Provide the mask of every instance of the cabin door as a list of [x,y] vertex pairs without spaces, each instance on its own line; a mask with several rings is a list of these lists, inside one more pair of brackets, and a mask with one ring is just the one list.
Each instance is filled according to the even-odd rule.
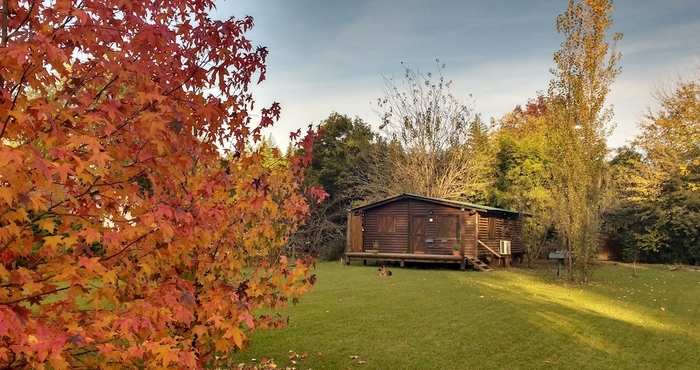
[[362,252],[363,248],[363,238],[362,219],[362,215],[357,215],[353,213],[349,213],[348,221],[349,227],[348,225],[347,245],[348,249],[352,252]]
[[425,253],[426,251],[427,223],[427,216],[418,216],[414,215],[411,219],[411,243],[412,253]]

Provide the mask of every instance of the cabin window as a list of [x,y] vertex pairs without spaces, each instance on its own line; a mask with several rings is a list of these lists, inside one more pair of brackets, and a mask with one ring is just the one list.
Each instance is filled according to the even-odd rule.
[[459,216],[443,216],[437,218],[437,233],[438,237],[451,238],[458,238],[458,224]]
[[496,237],[496,223],[497,219],[493,218],[488,218],[488,239],[495,239]]
[[393,215],[382,215],[378,216],[378,227],[377,231],[380,233],[395,233],[395,219]]

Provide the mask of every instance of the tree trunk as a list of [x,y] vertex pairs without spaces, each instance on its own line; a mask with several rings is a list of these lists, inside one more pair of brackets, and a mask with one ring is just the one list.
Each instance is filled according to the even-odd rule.
[[9,9],[8,11],[9,4],[9,0],[3,0],[2,13],[1,30],[0,41],[0,45],[5,46],[7,45],[8,37],[8,25]]
[[569,280],[573,281],[574,279],[573,266],[573,254],[571,240],[569,236],[566,237],[567,251],[567,256],[568,268]]

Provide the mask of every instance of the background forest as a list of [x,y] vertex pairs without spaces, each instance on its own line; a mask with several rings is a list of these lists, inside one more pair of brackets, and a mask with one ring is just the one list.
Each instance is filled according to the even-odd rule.
[[387,78],[375,106],[382,123],[375,129],[363,119],[333,112],[319,124],[321,135],[314,145],[313,165],[306,170],[306,183],[323,187],[330,194],[325,202],[313,206],[311,220],[292,237],[292,246],[311,250],[326,259],[339,259],[345,248],[345,227],[349,208],[404,192],[512,209],[525,216],[527,261],[541,257],[547,249],[572,250],[571,278],[577,267],[585,281],[592,265],[604,249],[605,257],[634,262],[696,264],[700,261],[698,231],[700,204],[698,185],[700,169],[700,68],[673,80],[659,82],[651,93],[657,104],[640,113],[639,133],[629,145],[617,148],[607,147],[606,139],[614,128],[613,106],[606,106],[605,97],[620,70],[618,63],[622,55],[614,50],[622,35],[616,33],[609,44],[604,33],[613,25],[608,13],[573,5],[557,21],[558,32],[563,35],[562,49],[553,56],[558,67],[551,70],[553,78],[548,88],[499,118],[486,121],[473,108],[472,99],[460,100],[450,92],[452,82],[443,76],[445,65],[437,61],[437,69],[426,74],[406,66],[403,79]]

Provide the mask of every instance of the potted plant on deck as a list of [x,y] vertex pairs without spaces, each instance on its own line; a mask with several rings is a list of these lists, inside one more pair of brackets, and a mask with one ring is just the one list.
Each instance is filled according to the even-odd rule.
[[460,256],[461,249],[461,245],[459,243],[455,243],[454,245],[453,243],[453,256]]
[[378,253],[379,249],[379,243],[376,241],[374,241],[373,246],[373,250],[372,250],[374,254]]

